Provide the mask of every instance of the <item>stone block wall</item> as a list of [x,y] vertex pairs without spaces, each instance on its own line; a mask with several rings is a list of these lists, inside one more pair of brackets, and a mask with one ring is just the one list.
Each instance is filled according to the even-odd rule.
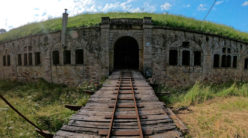
[[[189,31],[163,27],[153,26],[150,18],[138,19],[111,19],[104,17],[98,27],[87,27],[69,30],[67,31],[65,46],[61,45],[61,32],[57,32],[41,35],[31,36],[7,42],[0,42],[0,79],[25,80],[31,81],[40,78],[42,78],[50,82],[67,84],[68,85],[78,85],[84,82],[97,82],[103,78],[108,76],[114,69],[114,49],[116,41],[121,38],[126,36],[134,38],[137,42],[139,49],[139,67],[138,69],[153,80],[154,83],[165,84],[171,86],[186,86],[194,84],[197,81],[203,81],[222,82],[232,80],[241,80],[248,81],[248,69],[245,69],[245,59],[248,58],[248,44],[243,42],[209,34],[205,34]],[[76,64],[76,50],[83,49],[83,64]],[[177,51],[177,60],[175,65],[171,65],[170,60],[170,50]],[[70,64],[64,64],[64,50],[70,50]],[[59,63],[54,66],[53,59],[53,51],[59,51]],[[223,58],[230,60],[230,67],[221,67]],[[214,67],[214,55],[219,55],[219,67]],[[41,64],[36,65],[36,52],[40,53],[40,58]],[[26,53],[27,55],[27,65],[24,65],[24,59]],[[194,52],[201,53],[197,60]],[[21,55],[21,65],[19,65],[19,61],[18,55]],[[28,59],[32,54],[32,61]],[[10,65],[8,65],[8,57],[10,60]],[[236,62],[236,66],[233,68],[234,62]],[[5,58],[5,66],[4,63],[4,56]],[[183,59],[187,57],[188,60]]]

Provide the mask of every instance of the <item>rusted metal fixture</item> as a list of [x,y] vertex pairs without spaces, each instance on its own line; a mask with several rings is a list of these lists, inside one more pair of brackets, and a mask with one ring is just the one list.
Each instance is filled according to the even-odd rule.
[[93,95],[95,91],[89,90],[84,90],[84,93],[91,95]]
[[80,110],[82,107],[83,106],[70,105],[65,105],[65,108],[67,108],[71,110],[76,111]]
[[6,99],[0,94],[1,99],[12,109],[20,116],[26,121],[30,124],[36,128],[36,132],[38,133],[42,136],[46,138],[51,138],[54,136],[47,131],[43,130],[31,121],[21,113],[13,106],[6,100],[8,99]]

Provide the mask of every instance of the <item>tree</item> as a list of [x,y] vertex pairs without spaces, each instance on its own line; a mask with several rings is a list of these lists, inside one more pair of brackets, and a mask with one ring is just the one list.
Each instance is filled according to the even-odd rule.
[[0,29],[0,34],[2,34],[6,32],[6,30],[4,29]]

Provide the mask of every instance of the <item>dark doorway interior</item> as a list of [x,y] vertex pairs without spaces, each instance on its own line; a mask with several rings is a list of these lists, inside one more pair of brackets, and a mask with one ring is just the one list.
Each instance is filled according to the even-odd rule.
[[114,68],[117,69],[138,69],[139,65],[139,51],[137,42],[134,38],[128,37],[122,37],[115,43],[114,52]]

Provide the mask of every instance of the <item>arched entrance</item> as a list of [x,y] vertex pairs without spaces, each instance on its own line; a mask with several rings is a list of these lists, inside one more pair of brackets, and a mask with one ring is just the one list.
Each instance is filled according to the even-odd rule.
[[134,38],[126,36],[127,37],[122,37],[116,41],[114,48],[114,69],[138,69],[139,67],[139,49],[137,41]]

